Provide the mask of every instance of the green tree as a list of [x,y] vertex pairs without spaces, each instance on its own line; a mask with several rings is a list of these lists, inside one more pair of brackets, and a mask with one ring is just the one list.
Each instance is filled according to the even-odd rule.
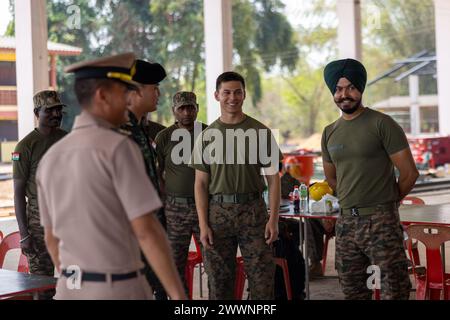
[[[67,7],[73,2],[68,0],[48,1],[49,36],[53,40],[83,47],[83,58],[104,55],[126,51],[133,51],[140,57],[159,62],[168,70],[169,76],[161,85],[162,96],[158,110],[158,121],[163,122],[172,119],[170,106],[172,95],[179,90],[192,90],[198,92],[199,100],[202,105],[206,100],[203,91],[205,79],[204,56],[203,2],[196,0],[170,0],[166,1],[146,0],[129,1],[121,0],[81,0],[76,3],[82,14],[80,30],[70,30],[65,24],[67,17]],[[297,58],[296,44],[293,30],[282,13],[283,5],[279,0],[234,0],[233,5],[233,21],[236,69],[246,76],[249,92],[255,105],[261,98],[261,74],[264,70],[268,71],[276,65],[290,70],[294,69]],[[71,90],[70,80],[61,77],[60,85],[64,92]],[[61,66],[74,59],[62,60]],[[207,118],[203,112],[199,116]]]
[[299,130],[295,130],[302,136],[309,136],[317,132],[319,126],[324,126],[334,119],[338,117],[339,114],[336,107],[333,102],[331,94],[323,80],[323,68],[314,69],[310,66],[305,64],[301,68],[302,72],[293,77],[283,77],[288,86],[282,92],[284,99],[290,104],[297,115]]
[[[373,0],[371,4],[379,15],[379,20],[380,24],[375,23],[371,23],[367,35],[372,39],[380,41],[390,53],[398,57],[406,57],[423,50],[435,51],[435,24],[433,0]],[[366,17],[365,21],[371,21]]]
[[163,92],[166,92],[165,99],[166,105],[161,109],[165,118],[172,118],[171,113],[171,98],[176,91],[182,90],[193,91],[197,93],[201,112],[198,118],[206,122],[206,113],[204,109],[206,99],[204,90],[198,90],[204,87],[203,83],[205,78],[203,52],[204,48],[203,43],[204,39],[203,22],[203,5],[202,1],[194,1],[190,0],[184,1],[176,0],[178,1],[151,1],[150,6],[150,11],[153,18],[153,23],[152,27],[155,33],[155,38],[152,46],[154,49],[154,56],[163,63],[166,69],[170,71],[169,79],[165,82],[167,86]]
[[294,30],[283,13],[284,5],[280,0],[255,0],[251,1],[241,0],[234,0],[233,5],[233,42],[236,53],[236,69],[242,73],[247,80],[249,90],[251,94],[251,101],[254,106],[260,101],[262,96],[261,77],[262,72],[269,72],[276,66],[289,71],[294,71],[298,58],[298,52],[297,43]]
[[[334,12],[335,6],[329,1],[321,1],[312,3],[299,14],[298,18],[302,23],[297,28],[296,36],[299,60],[292,72],[279,71],[264,83],[264,96],[257,110],[253,110],[253,114],[267,123],[270,127],[280,129],[283,137],[302,137],[309,136],[319,131],[328,123],[339,116],[333,103],[332,98],[323,80],[323,63],[336,56],[336,27],[333,23],[336,17],[326,13]],[[275,98],[278,94],[279,99]]]
[[[242,0],[235,0],[232,5],[233,35],[235,69],[243,74],[246,78],[251,99],[254,106],[262,97],[261,82],[261,69],[268,71],[276,65],[293,70],[298,57],[293,29],[282,14],[283,4],[277,0],[256,0],[252,1]],[[150,6],[157,35],[158,51],[157,55],[169,66],[174,78],[172,87],[177,89],[194,90],[205,81],[204,58],[203,2],[195,0],[171,0],[169,1],[152,1]],[[206,101],[206,97],[200,92],[200,101]],[[287,50],[291,52],[289,56],[283,55]]]
[[80,56],[60,56],[57,62],[57,78],[58,90],[63,100],[68,106],[65,110],[62,127],[67,130],[71,130],[75,116],[81,112],[73,90],[74,79],[73,75],[65,74],[64,69],[66,66],[81,60],[99,57],[103,54],[100,46],[96,45],[101,37],[101,29],[106,19],[98,14],[102,7],[98,7],[89,0],[79,0],[76,4],[80,9],[80,26],[68,24],[68,19],[71,13],[68,9],[74,1],[66,0],[55,0],[47,2],[48,36],[49,40],[82,48],[82,52]]

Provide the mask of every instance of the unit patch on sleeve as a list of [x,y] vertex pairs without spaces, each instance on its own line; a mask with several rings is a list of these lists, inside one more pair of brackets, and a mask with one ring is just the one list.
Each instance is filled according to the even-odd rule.
[[20,159],[20,153],[16,152],[15,152],[13,153],[12,154],[12,161],[19,161]]

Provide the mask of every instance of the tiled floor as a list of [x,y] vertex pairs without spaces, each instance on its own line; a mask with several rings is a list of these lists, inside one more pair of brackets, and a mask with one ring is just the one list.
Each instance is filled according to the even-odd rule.
[[[326,277],[319,279],[315,279],[310,282],[310,297],[314,300],[336,300],[343,299],[343,295],[339,287],[336,271],[334,269],[334,238],[329,243]],[[439,191],[431,193],[414,195],[421,197],[427,204],[450,203],[450,191],[444,192]],[[197,268],[194,273],[194,286],[193,299],[207,299],[208,295],[207,284],[207,277],[205,273],[202,274],[202,290],[200,292],[199,273]],[[0,230],[5,235],[17,230],[18,230],[17,223],[15,217],[9,217],[5,218],[0,218]],[[19,250],[14,250],[6,256],[5,267],[8,269],[15,269],[17,265],[19,256]],[[446,250],[447,262],[446,270],[450,270],[450,244],[447,244]],[[419,244],[419,251],[423,252],[423,247]],[[191,250],[195,250],[195,246],[192,243]],[[414,293],[412,293],[411,298],[414,298]]]

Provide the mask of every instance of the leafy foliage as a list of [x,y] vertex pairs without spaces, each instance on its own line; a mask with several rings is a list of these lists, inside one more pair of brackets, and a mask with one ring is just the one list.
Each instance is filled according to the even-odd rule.
[[[70,0],[47,1],[48,27],[50,40],[81,47],[84,51],[81,57],[61,57],[58,62],[58,83],[63,96],[69,105],[76,105],[72,90],[72,79],[63,73],[63,67],[77,60],[108,55],[121,52],[132,51],[139,57],[162,63],[168,72],[168,78],[160,84],[162,95],[157,113],[159,122],[168,122],[172,118],[170,105],[172,96],[176,91],[183,90],[196,91],[201,106],[206,102],[204,90],[205,85],[204,52],[203,1],[195,0],[79,0],[74,4],[80,8],[81,18],[80,28],[72,28],[67,24],[68,16],[67,8],[74,3]],[[248,89],[254,105],[262,99],[261,74],[277,65],[293,70],[297,59],[296,43],[294,37],[294,32],[289,23],[282,13],[283,5],[279,0],[233,0],[234,41],[236,69],[244,74],[248,83]],[[203,109],[199,118],[205,122],[206,114]],[[283,54],[287,49],[291,54]]]

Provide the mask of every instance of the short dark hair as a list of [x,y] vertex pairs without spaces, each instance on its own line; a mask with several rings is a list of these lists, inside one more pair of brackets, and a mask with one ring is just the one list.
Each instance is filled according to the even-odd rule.
[[115,81],[110,79],[97,79],[79,79],[75,81],[74,90],[78,101],[81,106],[90,104],[93,97],[97,89],[101,87],[110,88]]
[[216,81],[216,91],[218,91],[220,86],[223,82],[238,81],[242,83],[244,90],[245,88],[245,81],[244,79],[239,73],[230,71],[231,72],[225,72],[220,75],[219,76]]

